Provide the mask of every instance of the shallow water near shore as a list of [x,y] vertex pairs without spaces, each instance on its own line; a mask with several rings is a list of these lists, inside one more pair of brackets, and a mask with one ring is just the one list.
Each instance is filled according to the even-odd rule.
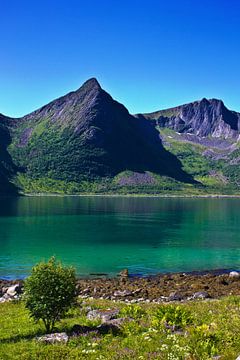
[[236,198],[226,199],[206,199],[131,197],[34,197],[8,198],[0,198],[0,278],[18,278],[26,276],[36,262],[54,255],[65,263],[76,266],[78,276],[87,276],[94,273],[105,273],[109,276],[115,276],[122,268],[128,268],[131,274],[149,275],[161,272],[170,272],[219,269],[228,268],[240,270],[240,199]]

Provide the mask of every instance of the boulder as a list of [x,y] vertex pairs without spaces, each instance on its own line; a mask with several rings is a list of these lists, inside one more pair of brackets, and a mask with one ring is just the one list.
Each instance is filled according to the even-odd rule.
[[171,292],[167,300],[170,301],[179,301],[183,300],[183,296],[180,294],[176,292],[172,292],[172,294]]
[[69,338],[67,334],[64,332],[60,333],[57,333],[47,334],[43,336],[38,337],[35,339],[39,342],[46,343],[46,344],[63,343],[67,343]]
[[13,297],[20,294],[21,292],[21,287],[19,283],[14,285],[13,285],[8,288],[6,292],[6,294],[10,296],[11,297]]
[[4,303],[5,302],[9,300],[7,299],[3,296],[1,297],[0,298],[0,303]]
[[128,269],[122,269],[124,270],[120,271],[119,276],[122,278],[128,278],[129,276],[129,274]]
[[115,318],[118,315],[119,311],[118,309],[113,309],[115,310],[108,309],[110,310],[92,310],[88,312],[87,317],[89,320],[93,320],[100,319],[102,322],[103,323]]
[[232,278],[239,278],[240,277],[240,273],[236,271],[232,271],[229,273],[229,277]]
[[7,302],[13,299],[14,298],[10,297],[6,292],[0,299],[0,303],[2,303]]
[[205,299],[210,298],[210,294],[209,296],[208,292],[202,291],[198,292],[197,292],[193,294],[192,298],[195,299]]

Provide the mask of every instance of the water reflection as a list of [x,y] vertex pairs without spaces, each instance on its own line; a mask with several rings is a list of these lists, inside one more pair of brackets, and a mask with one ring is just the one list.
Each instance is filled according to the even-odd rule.
[[95,272],[103,272],[114,274],[124,267],[129,267],[132,272],[150,273],[158,271],[187,271],[201,269],[232,267],[240,267],[239,260],[240,244],[239,199],[182,199],[107,197],[25,197],[17,198],[2,199],[0,209],[0,277],[26,275],[33,264],[43,258],[47,258],[54,254],[65,262],[72,264],[77,267],[79,274],[87,274]]

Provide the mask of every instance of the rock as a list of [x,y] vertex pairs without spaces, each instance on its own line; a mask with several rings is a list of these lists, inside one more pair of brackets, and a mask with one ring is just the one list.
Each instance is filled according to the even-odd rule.
[[21,292],[21,288],[23,288],[19,285],[21,284],[16,284],[12,286],[11,286],[7,289],[6,294],[10,296],[11,297],[13,297],[20,294]]
[[118,297],[122,297],[131,296],[133,295],[132,291],[126,290],[120,291],[122,290],[118,290],[114,292],[114,296]]
[[36,338],[37,341],[49,344],[60,343],[67,343],[69,338],[67,334],[64,332],[62,333],[57,333],[49,334],[42,336]]
[[1,292],[2,295],[6,293],[8,289],[8,287],[2,287]]
[[210,294],[209,296],[208,292],[203,291],[201,292],[197,292],[193,294],[192,299],[205,299],[210,298]]
[[219,283],[225,286],[229,285],[229,284],[225,279],[221,279],[220,278]]
[[85,310],[86,312],[90,312],[92,309],[92,307],[88,305],[88,306],[85,307]]
[[229,273],[229,277],[232,278],[239,278],[240,277],[240,273],[236,271],[232,271]]
[[128,321],[132,320],[130,321],[134,320],[130,318],[115,318],[117,319],[112,319],[108,321],[105,322],[105,324],[112,325],[119,327],[125,322]]
[[90,288],[86,288],[82,290],[81,293],[84,294],[89,294],[90,292]]
[[179,301],[183,300],[183,296],[180,294],[176,292],[174,292],[170,294],[168,298],[168,301]]
[[[227,109],[223,102],[221,100],[213,99],[208,100],[204,98],[200,101],[197,101],[187,104],[178,107],[176,113],[172,112],[172,116],[168,117],[164,116],[166,111],[164,112],[159,111],[158,116],[157,125],[161,127],[167,127],[177,132],[181,132],[181,136],[185,139],[191,141],[195,134],[202,138],[209,137],[209,136],[223,138],[237,138],[239,134],[238,129],[239,114],[237,114]],[[155,112],[146,115],[148,119],[154,119]],[[207,147],[208,142],[206,138],[205,143]]]
[[133,291],[133,293],[134,295],[139,294],[142,290],[142,288],[139,288]]
[[108,309],[110,310],[92,310],[88,312],[87,317],[90,321],[91,320],[101,319],[102,323],[103,323],[115,318],[118,315],[119,311],[118,309],[114,310]]
[[129,276],[129,274],[128,269],[123,269],[125,270],[120,271],[119,276],[122,278],[128,278]]
[[0,298],[0,303],[2,303],[10,301],[14,299],[15,298],[11,297],[6,293]]

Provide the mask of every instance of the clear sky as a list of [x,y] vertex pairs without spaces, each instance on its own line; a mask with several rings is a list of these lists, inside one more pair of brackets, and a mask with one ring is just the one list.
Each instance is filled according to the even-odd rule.
[[80,87],[83,82],[91,77],[96,77],[104,88],[117,100],[123,103],[131,113],[148,112],[185,103],[205,97],[210,98],[221,98],[229,108],[240,111],[240,0],[234,0],[97,0],[38,0],[1,0],[0,8],[0,112],[10,116],[20,116],[28,113],[56,98]]

